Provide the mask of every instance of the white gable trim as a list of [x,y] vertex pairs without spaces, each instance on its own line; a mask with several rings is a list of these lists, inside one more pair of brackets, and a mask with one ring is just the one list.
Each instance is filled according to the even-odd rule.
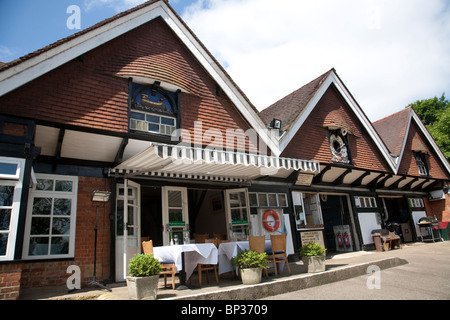
[[[411,107],[410,115],[411,113],[411,117],[415,122],[434,150],[443,164],[446,169],[447,169],[448,173],[450,173],[450,165],[449,163],[440,149],[431,135],[426,127],[420,119],[416,112]],[[406,135],[407,136],[409,132],[409,126]],[[403,155],[403,151],[402,149],[402,153]]]
[[36,56],[29,59],[0,73],[0,96],[5,94],[25,84],[83,54],[145,23],[162,15],[163,11],[159,4],[156,3],[117,19],[109,23],[77,37]]
[[129,31],[158,17],[162,17],[201,64],[224,91],[252,127],[257,130],[262,140],[271,149],[273,156],[279,156],[278,141],[266,130],[263,122],[239,91],[184,25],[162,0],[142,8],[86,33],[53,48],[43,53],[29,59],[0,73],[0,96],[5,94],[25,84],[83,54]]
[[412,117],[411,110],[410,112],[410,118],[409,116],[407,127],[405,131],[405,136],[404,134],[401,150],[399,156],[396,163],[396,168],[395,173],[397,173],[401,164],[401,160],[402,160],[406,144],[410,128]]
[[350,107],[369,134],[392,170],[396,173],[396,167],[394,162],[391,157],[387,148],[380,137],[377,133],[369,120],[340,80],[334,71],[331,71],[330,73],[310,100],[287,133],[285,134],[280,142],[280,153],[284,151],[284,150],[291,141],[297,132],[311,113],[317,104],[331,84],[335,85],[339,92]]

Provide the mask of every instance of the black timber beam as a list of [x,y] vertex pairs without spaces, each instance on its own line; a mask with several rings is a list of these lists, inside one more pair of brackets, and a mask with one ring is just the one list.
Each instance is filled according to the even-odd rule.
[[401,190],[406,191],[411,190],[411,188],[412,184],[418,181],[420,179],[417,177],[415,178],[406,184],[401,188]]
[[315,176],[313,182],[314,184],[321,183],[323,179],[324,174],[331,169],[331,165],[327,165],[322,171],[321,169],[321,172]]
[[362,175],[355,180],[351,185],[353,187],[361,186],[362,185],[362,181],[366,176],[370,175],[371,172],[369,171],[365,171]]
[[389,179],[393,177],[393,175],[392,174],[388,174],[388,175],[384,177],[381,181],[377,182],[377,188],[383,188],[385,184],[385,182]]
[[391,190],[398,189],[398,185],[399,185],[401,181],[405,180],[407,177],[404,176],[402,177],[390,185],[388,189]]
[[352,170],[351,168],[350,168],[346,170],[338,177],[331,183],[334,185],[339,185],[343,184],[343,181],[346,176],[353,171]]

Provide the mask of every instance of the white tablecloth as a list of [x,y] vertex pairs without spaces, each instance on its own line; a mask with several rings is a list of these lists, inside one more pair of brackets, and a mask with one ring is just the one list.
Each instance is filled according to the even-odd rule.
[[[245,250],[249,250],[249,241],[240,241],[238,242],[225,242],[220,244],[218,252],[219,270],[219,274],[220,274],[232,271],[237,269],[232,265],[231,259],[237,256],[238,253]],[[266,253],[271,251],[271,240],[265,240],[265,249]]]
[[171,261],[175,263],[176,270],[177,272],[183,269],[182,260],[182,253],[185,252],[185,265],[186,279],[189,279],[193,272],[197,264],[218,264],[218,250],[213,243],[202,243],[200,244],[187,244],[166,246],[154,247],[153,252],[155,258],[162,262],[167,261]]

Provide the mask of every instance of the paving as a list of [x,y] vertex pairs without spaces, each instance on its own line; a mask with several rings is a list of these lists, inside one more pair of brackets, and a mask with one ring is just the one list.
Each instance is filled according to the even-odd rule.
[[[163,278],[160,279],[157,300],[248,300],[259,299],[293,291],[300,290],[357,277],[369,273],[370,266],[376,266],[381,270],[408,264],[408,260],[416,255],[432,254],[437,250],[450,251],[450,241],[435,243],[424,243],[420,242],[402,245],[402,248],[384,252],[364,251],[336,254],[327,256],[326,265],[326,271],[317,273],[308,273],[306,268],[301,261],[290,262],[291,272],[290,276],[286,267],[281,274],[273,275],[273,269],[269,269],[269,277],[262,277],[262,283],[255,285],[243,285],[238,278],[234,278],[231,274],[220,275],[219,284],[215,283],[214,274],[210,272],[210,284],[206,283],[206,277],[203,278],[203,287],[199,287],[196,272],[193,276],[187,288],[181,288],[177,280],[175,290],[163,287]],[[21,293],[20,300],[129,300],[126,283],[112,283],[107,286],[113,290],[110,292],[103,289],[87,286],[69,293],[66,287],[28,289]]]

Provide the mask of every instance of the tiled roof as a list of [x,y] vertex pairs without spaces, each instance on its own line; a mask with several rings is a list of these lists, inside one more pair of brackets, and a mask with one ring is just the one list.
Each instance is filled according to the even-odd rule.
[[378,133],[381,137],[388,148],[392,155],[399,156],[401,152],[409,121],[411,116],[411,112],[410,108],[407,108],[389,116],[372,123]]
[[267,126],[274,117],[282,121],[282,130],[288,130],[297,118],[320,87],[323,82],[334,69],[332,69],[298,89],[260,112],[259,114]]

